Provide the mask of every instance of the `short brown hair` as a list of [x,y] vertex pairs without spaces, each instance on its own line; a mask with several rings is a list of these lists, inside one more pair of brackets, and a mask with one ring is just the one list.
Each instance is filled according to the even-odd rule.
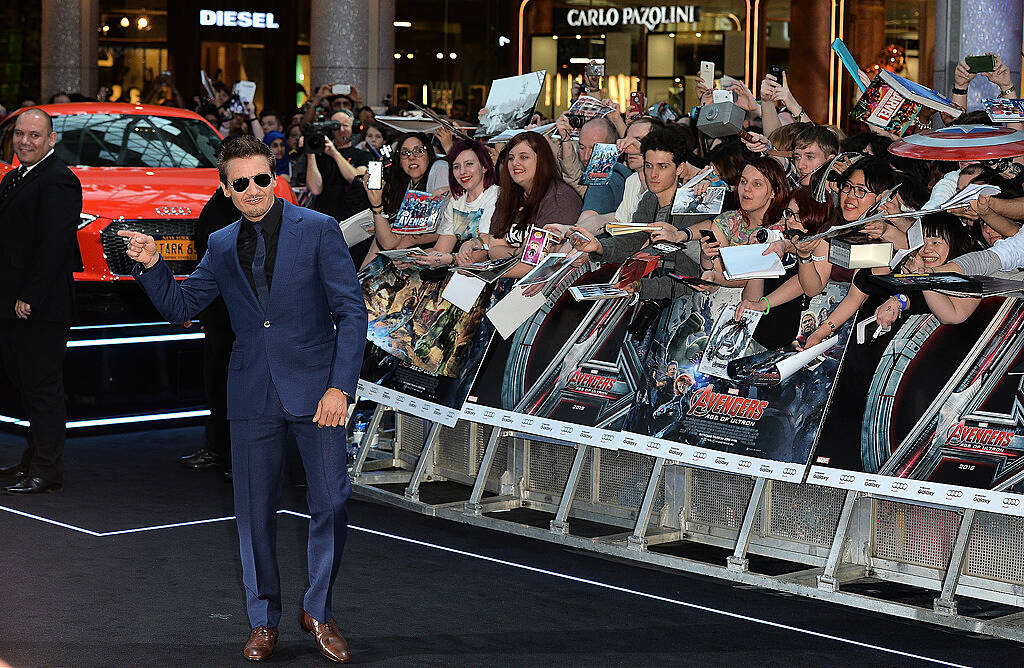
[[276,169],[276,161],[273,154],[268,146],[251,135],[242,135],[224,140],[219,148],[217,158],[217,164],[220,181],[227,186],[226,164],[232,159],[262,156],[267,159],[270,174],[274,176]]

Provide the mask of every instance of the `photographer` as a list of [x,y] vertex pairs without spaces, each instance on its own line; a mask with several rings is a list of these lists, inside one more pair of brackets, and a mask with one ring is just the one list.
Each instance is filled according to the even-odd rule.
[[320,138],[314,134],[304,134],[301,142],[308,152],[306,158],[306,181],[311,193],[316,196],[313,206],[315,210],[333,217],[337,220],[343,220],[369,207],[365,191],[360,183],[355,181],[372,158],[369,154],[351,146],[351,136],[353,117],[348,111],[341,111],[332,115],[330,120],[337,124],[332,132],[333,138],[322,133],[323,147],[318,146]]

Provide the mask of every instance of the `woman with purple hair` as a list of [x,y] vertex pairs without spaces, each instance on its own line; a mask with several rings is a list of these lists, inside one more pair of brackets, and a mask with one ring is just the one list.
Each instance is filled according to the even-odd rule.
[[414,259],[417,264],[428,267],[461,266],[486,259],[488,244],[491,238],[490,225],[499,191],[496,181],[495,168],[485,147],[477,141],[463,140],[453,146],[447,157],[450,166],[449,181],[451,196],[443,212],[437,231],[439,237],[428,254]]

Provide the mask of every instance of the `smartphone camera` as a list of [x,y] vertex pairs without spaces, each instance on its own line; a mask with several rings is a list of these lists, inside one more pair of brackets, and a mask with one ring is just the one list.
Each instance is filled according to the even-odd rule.
[[381,190],[383,186],[382,178],[383,172],[383,163],[380,161],[370,161],[368,164],[367,179],[367,189],[372,190]]

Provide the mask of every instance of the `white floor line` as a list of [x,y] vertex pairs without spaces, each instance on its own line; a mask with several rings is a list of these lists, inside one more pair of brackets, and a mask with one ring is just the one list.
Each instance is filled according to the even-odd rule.
[[[862,642],[764,619],[630,589],[606,583],[496,558],[363,527],[350,524],[349,529],[455,554],[575,582],[693,609],[764,625],[896,655],[956,668],[969,668],[966,666],[912,653]],[[310,515],[288,510],[281,510],[277,512],[309,519]]]
[[4,506],[0,506],[0,510],[21,516],[37,520],[49,524],[57,526],[96,537],[102,537],[104,534],[47,518],[35,515],[22,511]]
[[159,525],[98,533],[96,535],[102,537],[150,531],[188,526],[201,524],[214,523],[234,520],[236,516],[228,516],[224,517],[206,519]]
[[[437,544],[350,524],[348,528],[361,532],[518,569],[648,599],[780,629],[891,654],[955,668],[968,668],[966,666],[912,653],[876,645],[782,623],[631,589],[598,581],[518,563]],[[234,516],[191,521],[100,533],[0,505],[0,510],[97,537],[103,537],[233,520]],[[310,514],[284,509],[276,512],[310,520]]]

